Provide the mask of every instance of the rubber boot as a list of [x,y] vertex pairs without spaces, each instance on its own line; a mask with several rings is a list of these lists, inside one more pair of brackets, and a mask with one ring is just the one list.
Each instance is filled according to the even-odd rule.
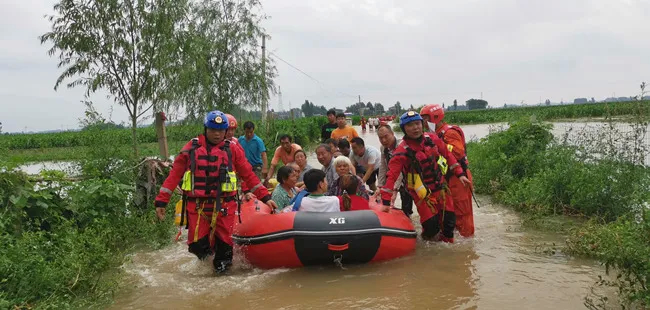
[[232,265],[233,254],[233,250],[231,246],[223,241],[217,237],[215,241],[216,248],[215,252],[215,256],[213,262],[214,269],[217,274],[222,274],[226,272]]

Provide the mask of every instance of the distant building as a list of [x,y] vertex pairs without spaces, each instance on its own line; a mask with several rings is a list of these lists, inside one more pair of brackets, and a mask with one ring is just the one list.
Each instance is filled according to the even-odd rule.
[[582,104],[587,103],[589,102],[587,98],[576,98],[573,103],[576,104]]

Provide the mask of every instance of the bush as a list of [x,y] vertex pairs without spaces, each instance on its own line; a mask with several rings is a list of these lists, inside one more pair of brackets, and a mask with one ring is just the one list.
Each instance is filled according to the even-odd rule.
[[[650,291],[647,284],[650,279],[650,217],[647,204],[650,199],[650,172],[646,167],[624,159],[639,157],[621,154],[621,146],[603,145],[602,133],[593,134],[599,138],[590,142],[582,136],[584,144],[576,145],[562,144],[552,139],[550,127],[524,119],[514,123],[506,130],[491,134],[476,143],[468,143],[468,154],[476,191],[494,195],[495,200],[512,207],[533,219],[548,217],[557,214],[578,215],[592,220],[584,226],[578,226],[571,234],[568,244],[569,252],[597,258],[607,266],[616,268],[621,274],[614,282],[603,283],[618,286],[622,296],[628,301],[644,307],[650,305]],[[638,146],[629,150],[638,153]],[[624,136],[613,131],[613,136]],[[608,139],[607,143],[618,143]],[[637,137],[627,137],[636,141]]]
[[90,293],[96,297],[111,291],[116,287],[112,281],[100,281],[105,270],[122,265],[125,251],[130,251],[136,243],[146,240],[156,246],[166,243],[170,236],[170,225],[157,225],[152,210],[140,211],[129,203],[133,187],[110,180],[92,180],[70,183],[56,174],[44,174],[45,183],[37,185],[29,181],[26,175],[20,172],[2,171],[0,175],[0,203],[6,207],[0,220],[0,278],[0,305],[5,308],[15,305],[21,307],[70,307],[83,301],[82,297]]
[[596,258],[605,264],[608,272],[613,268],[619,275],[612,281],[604,280],[600,284],[615,286],[619,288],[619,293],[626,301],[628,308],[644,309],[650,306],[650,264],[650,219],[650,212],[646,210],[641,218],[629,216],[621,217],[617,221],[604,225],[593,221],[584,226],[574,230],[567,243],[568,252],[577,255],[587,256]]

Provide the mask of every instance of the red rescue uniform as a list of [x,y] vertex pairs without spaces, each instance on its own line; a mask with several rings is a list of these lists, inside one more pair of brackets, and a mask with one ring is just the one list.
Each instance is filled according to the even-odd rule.
[[253,172],[251,166],[248,162],[241,146],[232,144],[231,141],[223,141],[217,145],[208,144],[204,135],[199,135],[195,140],[188,142],[175,159],[169,175],[162,186],[155,202],[156,207],[166,207],[173,191],[182,179],[187,171],[191,171],[193,175],[193,189],[185,191],[187,216],[188,220],[188,240],[189,250],[202,259],[215,252],[215,259],[232,259],[232,232],[237,206],[236,196],[237,192],[236,185],[224,190],[223,184],[227,178],[226,171],[236,171],[246,184],[254,184],[250,190],[265,203],[272,198],[268,191]]
[[[474,235],[475,228],[473,219],[472,192],[469,186],[465,187],[458,177],[451,175],[448,182],[452,197],[456,216],[456,228],[463,237],[470,237]],[[436,129],[436,133],[446,144],[463,169],[468,179],[472,182],[472,176],[468,166],[466,151],[466,141],[462,129],[457,126],[453,126],[443,123],[443,125]]]
[[[434,134],[426,132],[418,139],[410,139],[405,137],[393,152],[393,156],[389,162],[386,182],[381,191],[381,197],[384,205],[389,205],[395,183],[400,174],[404,174],[404,183],[409,184],[409,178],[419,176],[426,189],[408,186],[409,193],[413,198],[418,211],[423,229],[423,237],[428,238],[434,237],[439,233],[441,221],[442,223],[443,241],[453,242],[453,232],[455,225],[455,219],[454,208],[452,199],[446,199],[445,180],[442,170],[441,157],[446,160],[447,170],[451,172],[458,177],[463,176],[464,172],[443,141]],[[421,196],[422,190],[426,190],[426,198]]]

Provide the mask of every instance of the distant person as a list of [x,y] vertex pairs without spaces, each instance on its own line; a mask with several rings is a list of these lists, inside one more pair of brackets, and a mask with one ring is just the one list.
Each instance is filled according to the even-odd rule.
[[312,169],[307,172],[304,177],[306,189],[302,191],[297,195],[292,207],[292,211],[323,212],[340,212],[339,198],[331,196],[325,196],[328,186],[325,172],[316,169]]
[[371,190],[376,191],[376,182],[379,169],[381,162],[381,154],[379,150],[372,146],[365,146],[364,140],[359,137],[351,139],[352,153],[350,157],[353,166],[358,167],[357,174],[363,175],[362,180],[369,186]]
[[338,113],[336,116],[336,121],[338,126],[333,132],[332,130],[331,138],[336,139],[346,139],[349,141],[354,138],[359,136],[356,130],[351,126],[347,125],[346,115],[343,113]]
[[247,159],[253,168],[253,170],[258,177],[258,178],[263,179],[268,172],[268,166],[267,151],[264,142],[254,133],[255,129],[254,123],[250,121],[244,122],[244,135],[238,138],[239,145],[244,149]]
[[366,121],[365,117],[361,117],[360,123],[362,130],[362,132],[366,132],[367,119]]
[[[379,126],[377,133],[381,146],[380,152],[381,154],[381,159],[377,179],[377,186],[381,188],[386,184],[386,177],[388,170],[388,164],[393,155],[393,153],[402,140],[396,138],[392,128],[388,125]],[[413,212],[413,199],[406,188],[405,184],[403,182],[403,175],[401,175],[396,181],[393,190],[394,193],[391,200],[391,204],[393,204],[396,198],[397,193],[399,193],[401,201],[401,209],[409,218]],[[375,191],[375,197],[379,196],[380,191]]]
[[[466,151],[466,142],[463,130],[459,127],[455,125],[450,125],[444,122],[444,110],[439,104],[431,104],[422,108],[421,113],[423,118],[430,126],[433,131],[446,143],[448,148],[457,160],[470,182],[472,182],[472,175],[468,167],[468,163]],[[451,175],[448,180],[448,184],[453,200],[454,208],[456,216],[456,227],[462,237],[470,237],[474,235],[474,226],[472,200],[472,191],[470,187],[465,187],[459,179],[455,176]]]
[[281,160],[284,165],[293,162],[296,151],[301,150],[301,146],[292,142],[292,137],[286,134],[280,135],[280,145],[281,146],[277,147],[271,162],[271,166],[266,177],[267,181],[273,177],[273,174],[277,165]]
[[277,175],[277,179],[279,183],[273,191],[272,195],[272,199],[278,207],[278,211],[289,205],[294,196],[297,194],[297,190],[296,186],[298,177],[298,172],[294,170],[291,166],[283,166],[278,169]]
[[339,178],[340,185],[343,191],[339,197],[340,211],[346,211],[369,210],[369,201],[357,195],[358,188],[359,182],[357,176],[351,174],[347,174],[340,177]]
[[331,133],[338,127],[336,123],[336,112],[333,108],[327,111],[327,113],[328,123],[322,125],[321,130],[321,142],[324,143],[327,139],[331,138]]

